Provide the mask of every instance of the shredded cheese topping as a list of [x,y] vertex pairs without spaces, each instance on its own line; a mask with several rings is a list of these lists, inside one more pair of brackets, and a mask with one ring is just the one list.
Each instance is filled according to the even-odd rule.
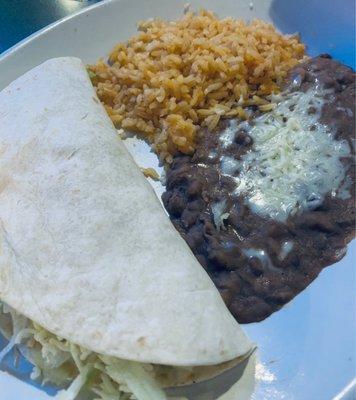
[[[295,92],[273,96],[276,107],[271,111],[255,119],[253,125],[244,122],[234,129],[232,124],[220,138],[223,147],[227,146],[233,142],[236,130],[243,129],[253,140],[253,148],[238,160],[234,161],[239,174],[235,179],[237,185],[236,194],[245,196],[247,203],[254,212],[282,222],[299,210],[313,209],[322,203],[325,195],[330,192],[334,196],[338,196],[338,189],[345,178],[345,170],[340,158],[348,156],[350,152],[347,142],[335,140],[329,127],[319,123],[320,112],[325,100],[326,91],[318,87],[305,92]],[[222,159],[222,172],[228,173],[234,169],[230,158],[228,163]],[[345,196],[345,187],[340,195]]]

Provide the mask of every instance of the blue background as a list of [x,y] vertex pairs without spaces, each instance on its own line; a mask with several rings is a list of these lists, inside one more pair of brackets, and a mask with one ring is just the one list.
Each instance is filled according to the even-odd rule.
[[[309,54],[314,55],[327,52],[344,63],[355,68],[355,0],[274,0],[270,12],[272,19],[281,31],[290,33],[299,32],[303,41],[307,44]],[[52,22],[89,5],[96,3],[101,0],[0,0],[0,53],[4,51],[29,35]]]
[[300,32],[303,42],[307,44],[309,55],[316,55],[322,53],[328,53],[339,60],[355,69],[355,0],[274,0],[270,12],[271,17],[274,22],[282,32]]
[[55,21],[83,8],[99,1],[99,0],[11,0],[0,0],[0,53],[7,49],[34,32]]

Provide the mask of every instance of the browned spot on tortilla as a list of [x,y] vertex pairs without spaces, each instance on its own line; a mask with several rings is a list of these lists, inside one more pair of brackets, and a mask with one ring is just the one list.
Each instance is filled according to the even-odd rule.
[[[0,148],[0,156],[4,154],[5,154],[5,153],[7,150],[9,146],[5,144],[2,144]],[[1,113],[0,115],[3,116]]]
[[144,337],[140,337],[137,341],[137,343],[141,346],[145,346],[146,342],[146,338]]
[[3,175],[1,176],[0,177],[0,194],[4,191],[9,184],[11,180],[10,181],[10,177],[7,175]]
[[92,339],[102,339],[102,335],[103,336],[101,332],[99,331],[94,331],[91,335]]

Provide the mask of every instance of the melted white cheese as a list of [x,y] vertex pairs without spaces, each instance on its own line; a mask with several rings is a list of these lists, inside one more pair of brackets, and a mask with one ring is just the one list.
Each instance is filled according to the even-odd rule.
[[255,258],[259,259],[263,266],[264,266],[271,270],[276,272],[280,272],[274,265],[271,260],[269,256],[264,250],[260,249],[249,248],[247,249],[243,249],[243,253],[249,258]]
[[[325,91],[317,87],[310,89],[307,93],[299,92],[290,93],[273,97],[277,103],[274,110],[264,114],[254,120],[254,125],[248,125],[244,122],[236,127],[232,123],[221,137],[222,147],[227,147],[233,142],[234,138],[232,131],[243,129],[253,138],[253,148],[243,156],[241,160],[236,160],[236,166],[240,172],[239,176],[235,178],[237,185],[236,194],[245,196],[247,203],[253,211],[263,216],[267,216],[280,221],[285,221],[289,215],[304,209],[312,209],[322,202],[326,193],[330,192],[335,195],[345,175],[345,170],[339,158],[349,155],[350,150],[347,142],[334,140],[332,133],[328,127],[319,123],[320,112],[324,102]],[[307,113],[310,107],[315,108],[315,113]],[[345,198],[347,189],[343,188],[342,195]],[[231,171],[233,167],[230,159],[228,166]]]
[[286,241],[284,242],[283,242],[279,256],[278,255],[279,260],[283,261],[287,256],[293,248],[294,247],[294,243],[291,241]]
[[349,175],[344,180],[340,186],[338,190],[338,197],[343,200],[345,200],[351,198],[350,188],[352,185],[352,181]]
[[226,148],[227,147],[231,144],[232,144],[235,136],[236,130],[238,126],[237,121],[234,119],[230,119],[232,120],[229,120],[228,124],[224,131],[221,135],[219,139],[221,141],[222,145],[222,147]]
[[241,163],[239,161],[232,157],[228,156],[222,156],[221,159],[221,173],[228,176],[232,175],[241,167]]
[[224,228],[224,220],[228,218],[230,213],[224,212],[226,208],[226,200],[223,200],[216,203],[212,204],[211,209],[212,210],[214,223],[218,231],[222,228]]

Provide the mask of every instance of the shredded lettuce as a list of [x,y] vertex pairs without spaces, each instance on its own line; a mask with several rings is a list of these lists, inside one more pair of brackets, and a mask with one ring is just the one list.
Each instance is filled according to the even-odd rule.
[[85,385],[87,381],[87,378],[91,368],[88,364],[81,370],[79,374],[74,380],[68,389],[59,392],[56,397],[57,400],[70,400],[75,399],[78,395],[80,391]]
[[116,359],[109,357],[100,357],[106,365],[105,370],[109,377],[114,381],[118,383],[125,384],[128,388],[130,392],[134,393],[137,399],[143,398],[149,400],[165,400],[166,396],[152,376],[143,368],[141,363]]
[[0,353],[0,362],[2,362],[6,355],[12,351],[14,347],[22,342],[26,337],[30,337],[34,330],[27,329],[27,321],[24,317],[17,315],[12,316],[11,309],[3,303],[1,305],[1,309],[3,313],[11,313],[12,319],[13,330],[12,335],[7,345]]
[[31,379],[41,379],[42,383],[50,382],[68,389],[59,391],[54,400],[75,400],[81,392],[90,392],[96,396],[95,400],[166,400],[167,396],[155,379],[155,370],[152,365],[129,361],[97,354],[81,347],[69,341],[52,334],[40,326],[19,314],[5,304],[0,302],[0,313],[11,315],[12,323],[12,334],[7,345],[0,353],[0,361],[15,348],[19,348],[24,357],[35,366],[31,375]]

